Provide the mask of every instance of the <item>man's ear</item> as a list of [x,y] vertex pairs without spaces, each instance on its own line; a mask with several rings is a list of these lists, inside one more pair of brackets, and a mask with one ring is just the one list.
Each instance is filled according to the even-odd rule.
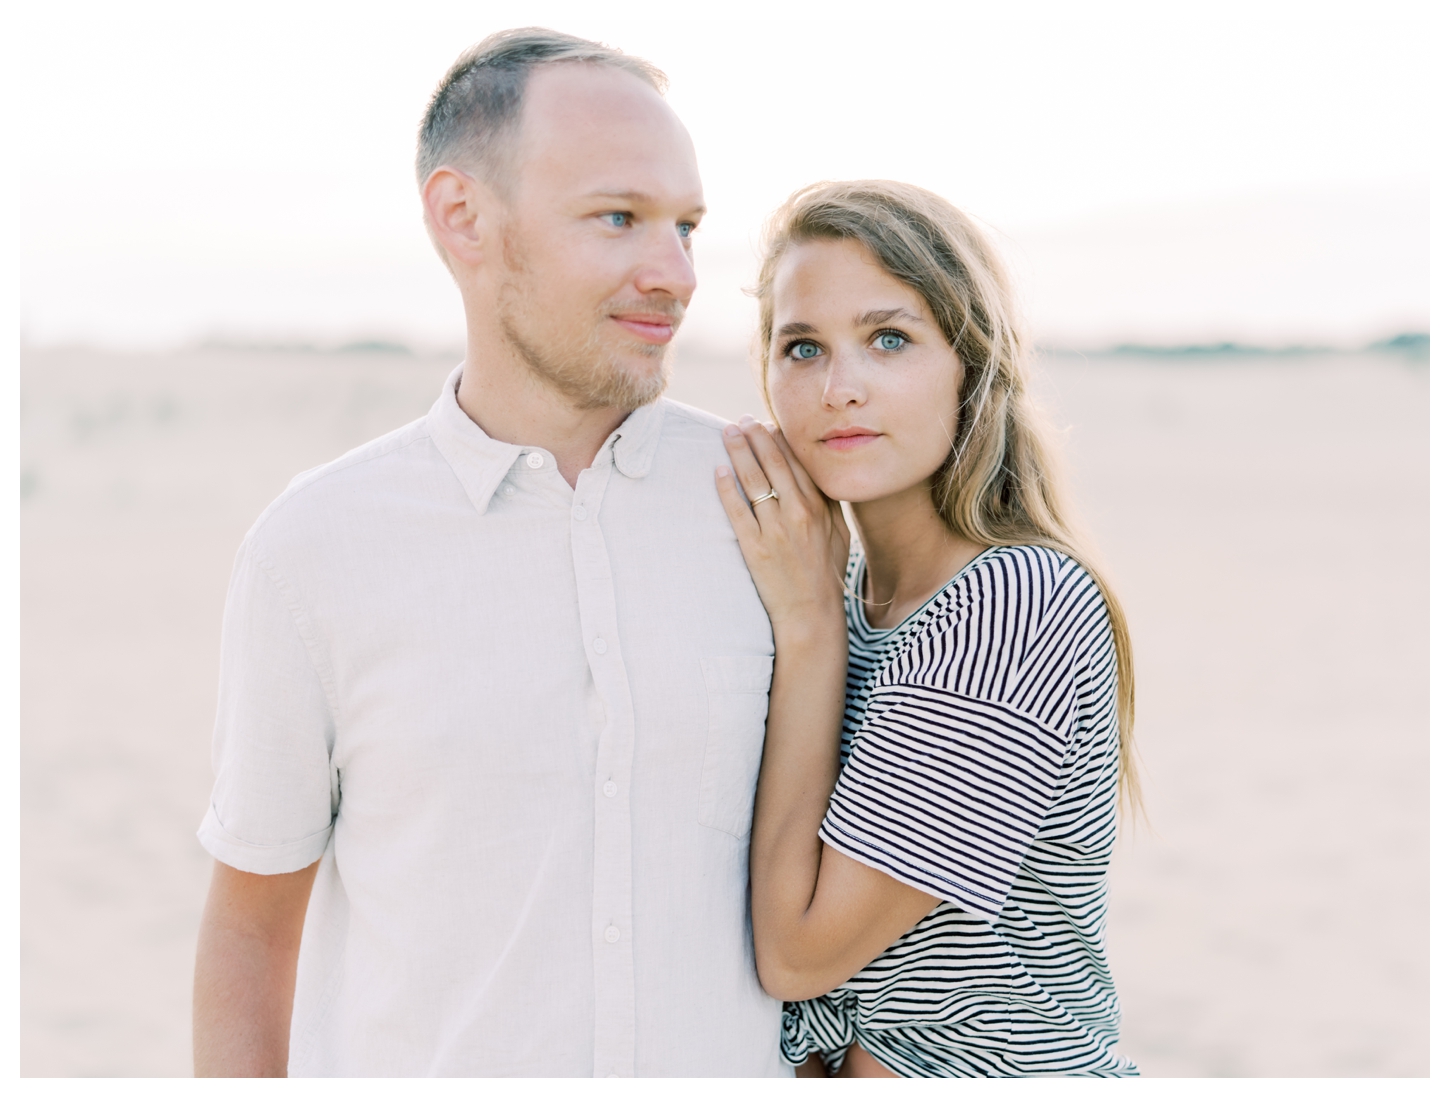
[[492,191],[473,176],[445,165],[434,170],[423,185],[422,194],[425,217],[435,242],[453,261],[470,268],[479,266],[493,249],[490,238],[495,234],[498,221],[497,200]]

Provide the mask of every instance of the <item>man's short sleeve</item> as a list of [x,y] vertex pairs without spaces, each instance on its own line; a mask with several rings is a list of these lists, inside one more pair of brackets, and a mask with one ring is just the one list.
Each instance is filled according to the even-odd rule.
[[997,916],[1050,806],[1061,774],[1066,745],[1061,735],[1008,706],[923,684],[883,687],[875,696],[832,797],[819,837],[833,848],[902,882],[989,919]]
[[322,673],[326,665],[306,615],[282,574],[260,554],[249,537],[237,557],[224,614],[218,711],[213,744],[214,786],[209,810],[197,835],[203,845],[217,860],[247,873],[278,874],[303,869],[322,856],[330,837],[337,804],[337,781],[331,758],[335,720]]

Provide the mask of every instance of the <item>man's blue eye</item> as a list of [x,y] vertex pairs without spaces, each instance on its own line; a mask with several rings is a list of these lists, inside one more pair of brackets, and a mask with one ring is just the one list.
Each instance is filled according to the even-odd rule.
[[899,351],[907,342],[901,334],[892,332],[887,332],[879,335],[875,341],[875,345],[884,351]]
[[818,345],[810,342],[799,342],[791,346],[788,350],[789,357],[802,360],[818,357],[823,353],[823,349]]

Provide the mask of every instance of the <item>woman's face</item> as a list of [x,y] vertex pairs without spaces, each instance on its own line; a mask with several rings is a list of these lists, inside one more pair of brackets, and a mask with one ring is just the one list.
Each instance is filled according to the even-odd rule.
[[946,461],[956,429],[962,367],[918,293],[885,272],[866,248],[854,241],[814,241],[791,246],[782,258],[774,283],[774,325],[767,377],[768,393],[782,434],[822,492],[834,499],[855,503],[880,500],[920,486]]

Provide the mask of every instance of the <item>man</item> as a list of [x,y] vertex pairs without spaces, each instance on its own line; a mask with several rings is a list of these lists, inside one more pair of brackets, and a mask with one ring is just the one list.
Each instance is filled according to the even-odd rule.
[[198,835],[217,863],[200,937],[194,1002],[197,1074],[466,1075],[787,1075],[778,1048],[779,1005],[760,990],[754,973],[745,894],[748,835],[773,653],[770,629],[712,484],[724,454],[717,419],[662,399],[668,347],[695,287],[690,237],[705,209],[690,137],[659,94],[664,78],[647,63],[566,35],[532,29],[497,34],[463,56],[438,89],[420,130],[418,173],[427,227],[463,294],[468,352],[427,417],[296,479],[251,529],[239,553],[226,608],[212,806]]

